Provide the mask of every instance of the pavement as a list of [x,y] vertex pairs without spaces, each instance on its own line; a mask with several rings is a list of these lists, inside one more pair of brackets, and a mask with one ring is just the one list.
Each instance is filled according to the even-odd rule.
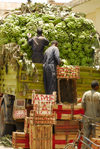
[[0,149],[14,149],[11,147],[6,147],[2,145],[0,145]]

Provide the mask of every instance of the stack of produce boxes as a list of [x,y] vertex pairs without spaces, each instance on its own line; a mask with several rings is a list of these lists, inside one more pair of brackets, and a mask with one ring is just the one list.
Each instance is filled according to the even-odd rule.
[[[63,149],[67,143],[71,142],[76,138],[78,133],[77,133],[81,126],[80,127],[80,122],[77,120],[83,118],[79,115],[81,114],[85,113],[84,112],[80,103],[78,104],[73,104],[75,103],[70,104],[66,103],[67,104],[57,104],[53,106],[53,112],[56,113],[57,122],[55,126],[54,127],[53,144],[53,149]],[[73,66],[59,67],[58,65],[57,70],[58,87],[58,94],[59,102],[63,102],[62,101],[60,94],[60,83],[61,79],[65,79],[70,80],[68,79],[74,80],[79,79],[80,76],[79,73],[80,70],[78,66]],[[72,94],[73,91],[69,93],[67,94]],[[76,96],[72,96],[77,98]],[[76,88],[74,89],[73,87],[74,91]],[[74,102],[74,99],[73,100]]]
[[[95,138],[91,138],[91,141],[97,145],[92,144],[91,147],[94,149],[100,149],[100,123],[96,123],[95,132]],[[98,120],[100,121],[100,117]]]
[[29,139],[30,149],[52,149],[52,141],[53,127],[53,123],[54,125],[56,121],[55,119],[55,115],[52,111],[52,105],[55,104],[56,99],[56,95],[55,91],[52,95],[45,95],[35,94],[35,92],[34,91],[32,96],[33,106],[33,110],[31,110],[29,120],[29,135],[30,141]]
[[27,116],[25,117],[24,128],[24,132],[13,132],[12,139],[12,143],[14,148],[19,148],[19,147],[27,149],[48,149],[52,149],[52,141],[53,135],[52,137],[53,131],[53,124],[57,123],[56,122],[55,112],[54,114],[53,112],[52,105],[54,105],[56,101],[56,94],[54,91],[52,95],[39,94],[35,94],[34,90],[33,92],[32,97],[33,110],[30,111],[30,115],[28,118]]
[[79,119],[80,119],[83,117],[79,114],[84,114],[84,112],[80,103],[78,104],[65,104],[67,105],[63,104],[57,104],[53,106],[53,110],[56,115],[57,120],[56,125],[54,125],[53,143],[53,149],[62,149],[66,146],[64,145],[70,142],[73,142],[77,136],[78,132],[77,134],[78,130],[83,126],[81,125],[80,124]]
[[[28,127],[30,126],[25,125],[25,131],[23,132],[13,132],[12,135],[12,144],[13,148],[17,148],[21,147],[22,148],[29,149],[29,136]],[[19,119],[24,119],[24,117],[26,117],[25,121],[27,121],[27,122],[24,123],[27,124],[28,122],[27,116],[26,118],[27,114],[27,110],[26,109],[22,109],[24,108],[20,106],[20,109],[16,110],[14,107],[13,111],[14,110],[13,112],[13,116],[14,120]],[[18,104],[16,99],[16,105],[19,104],[19,102]]]

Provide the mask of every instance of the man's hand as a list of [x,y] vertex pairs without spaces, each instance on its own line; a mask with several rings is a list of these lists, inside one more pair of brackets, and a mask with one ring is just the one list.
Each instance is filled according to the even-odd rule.
[[31,36],[31,33],[27,33],[27,37],[30,38],[31,38],[32,34]]
[[60,65],[63,65],[64,63],[63,59],[60,58]]

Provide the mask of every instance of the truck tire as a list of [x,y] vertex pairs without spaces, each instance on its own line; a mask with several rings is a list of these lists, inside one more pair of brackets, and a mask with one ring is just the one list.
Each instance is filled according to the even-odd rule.
[[0,119],[0,136],[3,136],[7,134],[12,134],[12,132],[14,129],[14,125],[10,124],[6,124],[6,120],[5,122],[6,117],[5,114],[6,116],[5,108],[5,104],[3,101],[3,104],[1,106]]

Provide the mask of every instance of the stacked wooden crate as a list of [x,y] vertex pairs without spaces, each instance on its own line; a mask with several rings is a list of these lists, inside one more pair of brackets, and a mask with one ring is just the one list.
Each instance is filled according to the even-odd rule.
[[80,75],[80,70],[79,66],[73,66],[69,65],[71,66],[61,67],[57,66],[57,80],[58,84],[57,82],[58,86],[58,98],[59,102],[63,102],[63,103],[67,102],[71,103],[71,102],[73,103],[77,101],[77,97],[76,86],[76,80],[79,79]]
[[[13,116],[14,120],[18,119],[21,120],[19,119],[24,119],[25,117],[25,121],[24,132],[13,132],[12,135],[12,144],[13,148],[20,148],[20,147],[25,149],[29,149],[29,134],[28,127],[29,127],[28,123],[27,110],[23,108],[23,105],[21,108],[21,105],[19,109],[15,109],[14,107],[13,112]],[[15,105],[16,103],[16,105],[20,103],[20,106],[23,101],[18,103],[17,104],[17,99]]]
[[95,128],[95,136],[96,138],[100,138],[100,123],[97,123],[97,126]]
[[70,142],[74,142],[72,141],[77,137],[78,131],[82,126],[79,121],[81,118],[82,120],[82,116],[80,116],[80,114],[84,114],[84,112],[80,103],[78,104],[65,104],[67,105],[63,104],[57,104],[53,106],[53,110],[56,115],[57,120],[56,125],[54,125],[53,143],[53,149],[62,149],[66,146],[64,145]]
[[29,149],[29,134],[28,133],[20,132],[13,132],[12,137],[12,144],[13,148],[19,148],[20,147],[25,149]]
[[69,65],[71,66],[61,67],[57,66],[57,78],[61,78],[74,79],[79,79],[79,74],[80,70],[79,66],[73,66]]
[[52,105],[55,104],[56,99],[56,95],[55,92],[51,95],[47,95],[41,94],[43,95],[37,94],[36,95],[34,91],[32,97],[33,106],[33,110],[31,110],[29,120],[29,134],[30,142],[29,140],[30,148],[31,149],[52,149],[52,144],[53,124],[55,124],[56,120],[55,119],[55,115],[52,111]]
[[82,104],[80,103],[76,103],[78,104],[74,104],[73,113],[73,119],[79,120],[82,119],[82,115],[84,115],[84,109],[82,108]]
[[[95,138],[91,138],[92,143],[93,142],[91,146],[91,148],[96,149],[100,149],[100,123],[96,123],[95,130]],[[100,121],[100,120],[99,119],[99,121]],[[93,145],[93,143],[94,143],[94,144]]]
[[30,114],[28,118],[26,115],[24,125],[24,132],[13,132],[12,139],[14,149],[15,148],[19,148],[19,147],[23,148],[38,149],[52,149],[52,145],[53,131],[53,124],[57,123],[56,122],[55,112],[54,114],[53,112],[52,105],[55,104],[56,99],[56,95],[55,91],[52,95],[39,94],[35,94],[35,93],[33,90],[32,99],[33,108],[30,112]]
[[[58,65],[57,69],[57,73],[58,87],[58,101],[63,104],[54,105],[53,110],[56,114],[57,122],[55,126],[54,127],[53,148],[56,149],[62,149],[64,148],[66,143],[71,142],[77,137],[77,133],[81,126],[80,127],[80,123],[81,122],[77,121],[83,117],[79,115],[82,114],[84,114],[84,112],[82,108],[81,104],[73,104],[76,103],[77,99],[76,84],[76,80],[80,78],[80,68],[77,66],[73,66],[59,67]],[[63,139],[57,140],[61,136],[61,134]],[[68,103],[69,101],[69,105]]]

